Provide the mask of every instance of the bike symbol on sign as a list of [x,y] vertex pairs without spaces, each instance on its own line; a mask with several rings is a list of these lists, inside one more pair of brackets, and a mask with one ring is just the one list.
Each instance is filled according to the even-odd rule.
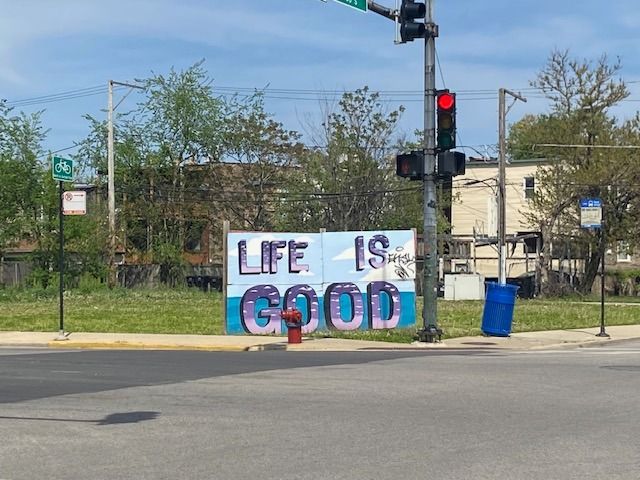
[[74,169],[73,164],[73,160],[56,157],[52,157],[52,172],[54,180],[63,181],[73,181],[73,171]]
[[64,162],[58,162],[55,166],[55,172],[58,173],[64,173],[68,175],[72,174],[71,173],[71,167],[68,163]]

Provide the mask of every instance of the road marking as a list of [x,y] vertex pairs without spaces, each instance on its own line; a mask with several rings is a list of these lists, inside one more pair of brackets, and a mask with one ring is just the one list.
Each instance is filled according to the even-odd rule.
[[603,347],[595,347],[591,348],[573,348],[549,350],[535,350],[512,352],[522,355],[535,355],[558,354],[566,355],[569,354],[594,355],[640,355],[640,348],[631,349],[627,348]]

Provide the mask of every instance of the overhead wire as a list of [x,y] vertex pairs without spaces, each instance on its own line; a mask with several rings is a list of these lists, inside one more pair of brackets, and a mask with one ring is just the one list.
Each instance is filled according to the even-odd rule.
[[[224,97],[242,96],[246,98],[257,94],[268,100],[307,101],[334,101],[339,99],[346,93],[355,93],[357,90],[329,90],[313,89],[236,87],[230,86],[213,86],[212,91]],[[107,87],[98,85],[90,87],[74,89],[50,94],[5,101],[6,106],[17,107],[31,106],[78,99],[107,93]],[[424,92],[417,90],[377,90],[379,101],[387,103],[392,102],[422,102]],[[488,89],[460,89],[455,92],[463,101],[481,101],[496,100],[498,96],[496,90]],[[524,87],[513,90],[528,92],[528,96],[532,98],[546,98],[544,90],[538,87]],[[436,56],[439,72],[444,86],[446,86],[440,62],[436,51]],[[621,100],[625,102],[640,102],[640,99],[629,98]],[[640,83],[639,79],[625,83]],[[115,89],[121,89],[126,87],[116,85]]]

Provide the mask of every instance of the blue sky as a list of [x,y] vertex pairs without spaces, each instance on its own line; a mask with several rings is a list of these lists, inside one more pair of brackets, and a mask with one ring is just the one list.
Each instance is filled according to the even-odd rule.
[[[399,126],[407,134],[422,126],[423,51],[422,42],[394,46],[394,23],[371,12],[364,14],[329,0],[221,0],[0,0],[0,97],[15,101],[79,89],[101,87],[96,94],[64,101],[19,106],[25,112],[45,108],[44,123],[50,131],[46,146],[51,151],[69,147],[86,135],[88,126],[81,116],[86,113],[104,117],[107,79],[126,81],[188,67],[202,58],[217,87],[285,89],[299,92],[267,93],[266,106],[289,129],[304,130],[320,121],[319,91],[329,92],[351,90],[367,85],[373,90],[383,92],[390,109],[402,103],[407,109]],[[622,58],[624,80],[640,81],[640,6],[636,0],[587,1],[551,0],[435,0],[435,21],[441,26],[437,47],[442,73],[438,72],[436,84],[458,91],[472,90],[525,89],[554,48],[568,49],[578,58],[596,58],[604,53]],[[497,93],[466,94],[458,96],[458,142],[485,151],[483,146],[497,143]],[[517,103],[508,115],[511,123],[525,114],[547,110],[546,100],[529,95],[528,104]],[[631,98],[614,112],[623,119],[632,116],[640,104],[640,83],[630,83]],[[126,99],[118,109],[125,111],[135,105],[135,94]],[[393,6],[396,0],[379,0],[382,5]],[[299,90],[311,90],[317,93],[303,94]]]

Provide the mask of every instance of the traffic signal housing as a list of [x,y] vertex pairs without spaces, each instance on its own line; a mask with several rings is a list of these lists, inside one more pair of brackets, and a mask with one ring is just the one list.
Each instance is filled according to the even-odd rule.
[[456,95],[448,90],[438,90],[436,93],[437,119],[437,134],[436,143],[438,152],[443,152],[456,148]]
[[466,170],[466,155],[462,152],[448,151],[437,154],[437,170],[438,176],[442,178],[464,175]]
[[402,0],[398,18],[400,31],[401,42],[404,43],[412,41],[418,38],[424,38],[426,34],[426,27],[424,22],[414,21],[420,19],[425,18],[426,14],[426,5],[423,3],[416,3],[415,0]]
[[413,151],[408,154],[400,154],[396,156],[396,173],[399,177],[408,178],[411,180],[422,180],[424,176],[424,155],[422,151]]

